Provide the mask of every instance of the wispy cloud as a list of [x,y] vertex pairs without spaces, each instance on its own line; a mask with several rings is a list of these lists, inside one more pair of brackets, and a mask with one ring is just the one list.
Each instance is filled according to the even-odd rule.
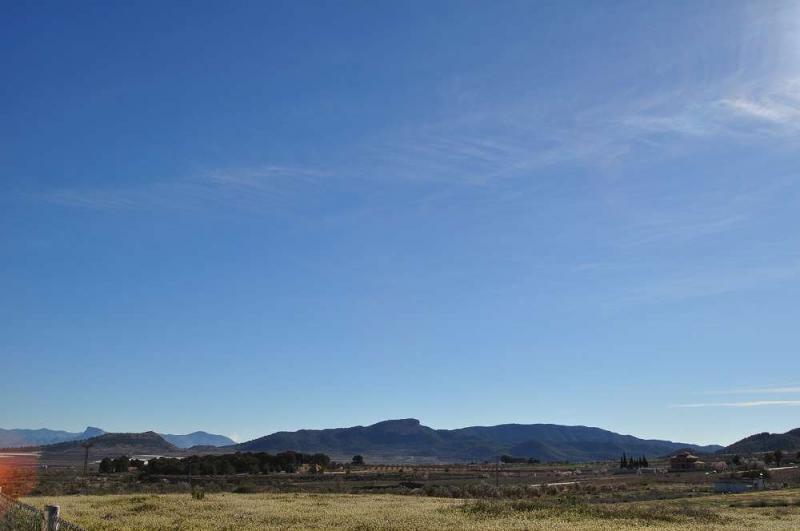
[[[712,407],[735,408],[742,408],[772,406],[796,406],[800,405],[800,400],[781,397],[781,399],[762,399],[742,401],[726,402],[709,402],[680,404],[669,406],[675,408],[703,408]],[[796,385],[773,385],[769,386],[747,387],[719,390],[703,391],[698,394],[706,395],[769,395],[780,394],[787,395],[800,393],[800,386]]]
[[800,406],[800,400],[759,400],[755,401],[730,402],[714,403],[703,403],[681,404],[669,406],[673,408],[705,408],[712,407],[735,408],[745,408],[771,406]]
[[35,198],[51,203],[71,207],[105,211],[131,209],[167,209],[188,210],[211,206],[256,209],[285,204],[287,200],[298,187],[312,185],[327,173],[320,170],[278,166],[267,166],[257,168],[226,170],[215,170],[198,177],[152,182],[140,185],[121,188],[79,188],[59,189],[35,194]]
[[700,215],[684,212],[673,212],[673,219],[652,219],[639,223],[632,227],[630,236],[619,241],[620,247],[633,247],[658,242],[664,240],[688,240],[720,233],[730,229],[745,219],[744,215],[739,213],[735,214],[727,212],[716,213],[708,212]]
[[[465,183],[482,184],[503,179],[526,177],[533,177],[538,170],[560,164],[591,161],[594,166],[608,164],[622,154],[620,147],[590,128],[581,131],[562,129],[556,126],[544,131],[531,126],[489,118],[484,122],[467,126],[445,123],[425,127],[417,131],[390,136],[366,146],[363,155],[364,171],[386,177],[413,180],[430,180],[448,182],[455,184]],[[531,116],[531,123],[538,120]]]
[[680,276],[673,276],[631,288],[622,298],[623,303],[648,303],[683,300],[718,295],[752,289],[762,288],[763,286],[800,278],[800,262],[796,261],[785,265],[752,267],[724,270],[705,270],[697,272],[690,272]]
[[[580,164],[597,171],[612,169],[646,151],[648,159],[683,153],[685,149],[697,149],[697,139],[733,138],[744,141],[779,135],[795,138],[800,130],[800,83],[790,80],[754,87],[740,83],[729,86],[718,86],[712,91],[700,94],[690,94],[680,91],[600,104],[581,105],[573,101],[550,109],[536,101],[505,103],[460,114],[439,121],[385,132],[354,150],[359,172],[377,177],[482,184],[511,178],[537,178],[546,168],[568,164]],[[715,219],[708,224],[711,232],[731,221]],[[697,232],[693,226],[688,232]]]
[[[342,158],[327,161],[324,173],[315,168],[276,166],[208,172],[199,177],[164,180],[121,188],[76,188],[49,190],[36,197],[54,204],[105,211],[141,208],[193,209],[220,206],[256,210],[297,201],[297,189],[313,187],[318,178],[357,176],[367,182],[387,179],[401,182],[428,181],[456,187],[519,180],[543,179],[550,167],[579,164],[596,174],[615,169],[647,148],[675,142],[691,147],[697,139],[719,135],[795,134],[793,123],[800,123],[800,98],[796,95],[798,84],[787,82],[769,90],[731,91],[731,95],[698,98],[679,93],[584,106],[571,102],[552,109],[533,101],[521,101],[455,114],[449,118],[374,135],[364,144],[342,146]],[[717,211],[700,201],[694,211],[670,211],[659,220],[651,216],[636,225],[624,245],[642,245],[666,239],[696,238],[729,230],[742,221],[740,213],[727,208]],[[742,123],[742,118],[758,119],[764,127]],[[664,156],[669,150],[659,149],[651,156]]]
[[757,86],[743,86],[729,90],[730,94],[714,97],[707,97],[677,105],[673,102],[652,108],[640,109],[622,116],[620,123],[640,131],[642,135],[667,133],[692,137],[726,136],[739,138],[748,137],[787,135],[796,136],[800,131],[800,81],[793,79],[772,81],[765,85]]
[[769,100],[760,101],[742,98],[723,100],[722,103],[726,105],[733,111],[741,115],[745,116],[777,123],[788,123],[800,118],[800,107],[795,104],[791,104],[781,103]]
[[800,116],[800,79],[787,79],[772,85],[751,90],[730,98],[724,99],[721,102],[732,114],[747,118],[784,125],[789,125],[796,130]]
[[668,133],[680,135],[698,137],[709,136],[720,132],[720,126],[710,115],[708,105],[693,105],[688,107],[676,110],[656,112],[637,112],[622,116],[619,121],[621,125],[637,131],[640,136]]
[[792,386],[772,386],[748,388],[741,388],[724,390],[706,391],[702,392],[702,394],[709,395],[720,395],[743,394],[767,394],[800,393],[800,386],[790,385]]

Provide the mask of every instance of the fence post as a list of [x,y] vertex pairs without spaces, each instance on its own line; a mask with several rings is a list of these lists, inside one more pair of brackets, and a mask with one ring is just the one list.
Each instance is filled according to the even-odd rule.
[[47,505],[44,507],[45,525],[45,531],[58,531],[59,525],[59,520],[60,506],[56,505]]

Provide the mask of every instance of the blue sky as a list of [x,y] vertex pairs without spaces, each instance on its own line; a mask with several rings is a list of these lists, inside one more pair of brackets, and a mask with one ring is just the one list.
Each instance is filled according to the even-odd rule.
[[505,422],[587,424],[645,437],[725,444],[751,433],[800,427],[800,230],[800,7],[790,2],[436,2],[161,2],[3,3],[0,30],[0,294],[0,426],[181,432],[203,429],[246,439],[283,429],[347,426],[407,416],[441,428]]

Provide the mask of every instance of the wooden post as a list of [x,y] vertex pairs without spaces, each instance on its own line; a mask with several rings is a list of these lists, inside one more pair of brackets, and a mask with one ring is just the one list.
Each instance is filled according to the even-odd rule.
[[45,531],[57,531],[59,527],[59,522],[60,506],[56,505],[47,505],[44,507],[45,523]]

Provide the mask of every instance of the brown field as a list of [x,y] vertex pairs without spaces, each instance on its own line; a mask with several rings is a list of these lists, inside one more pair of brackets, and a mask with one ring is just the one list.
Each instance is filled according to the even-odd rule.
[[541,500],[469,500],[390,495],[303,494],[209,494],[203,499],[194,499],[188,494],[34,497],[23,500],[38,507],[48,502],[60,505],[64,517],[91,530],[120,530],[305,529],[482,529],[601,530],[645,528],[659,530],[695,529],[716,530],[768,529],[782,530],[800,529],[800,488],[742,494],[631,503],[591,504],[561,500],[554,503]]

